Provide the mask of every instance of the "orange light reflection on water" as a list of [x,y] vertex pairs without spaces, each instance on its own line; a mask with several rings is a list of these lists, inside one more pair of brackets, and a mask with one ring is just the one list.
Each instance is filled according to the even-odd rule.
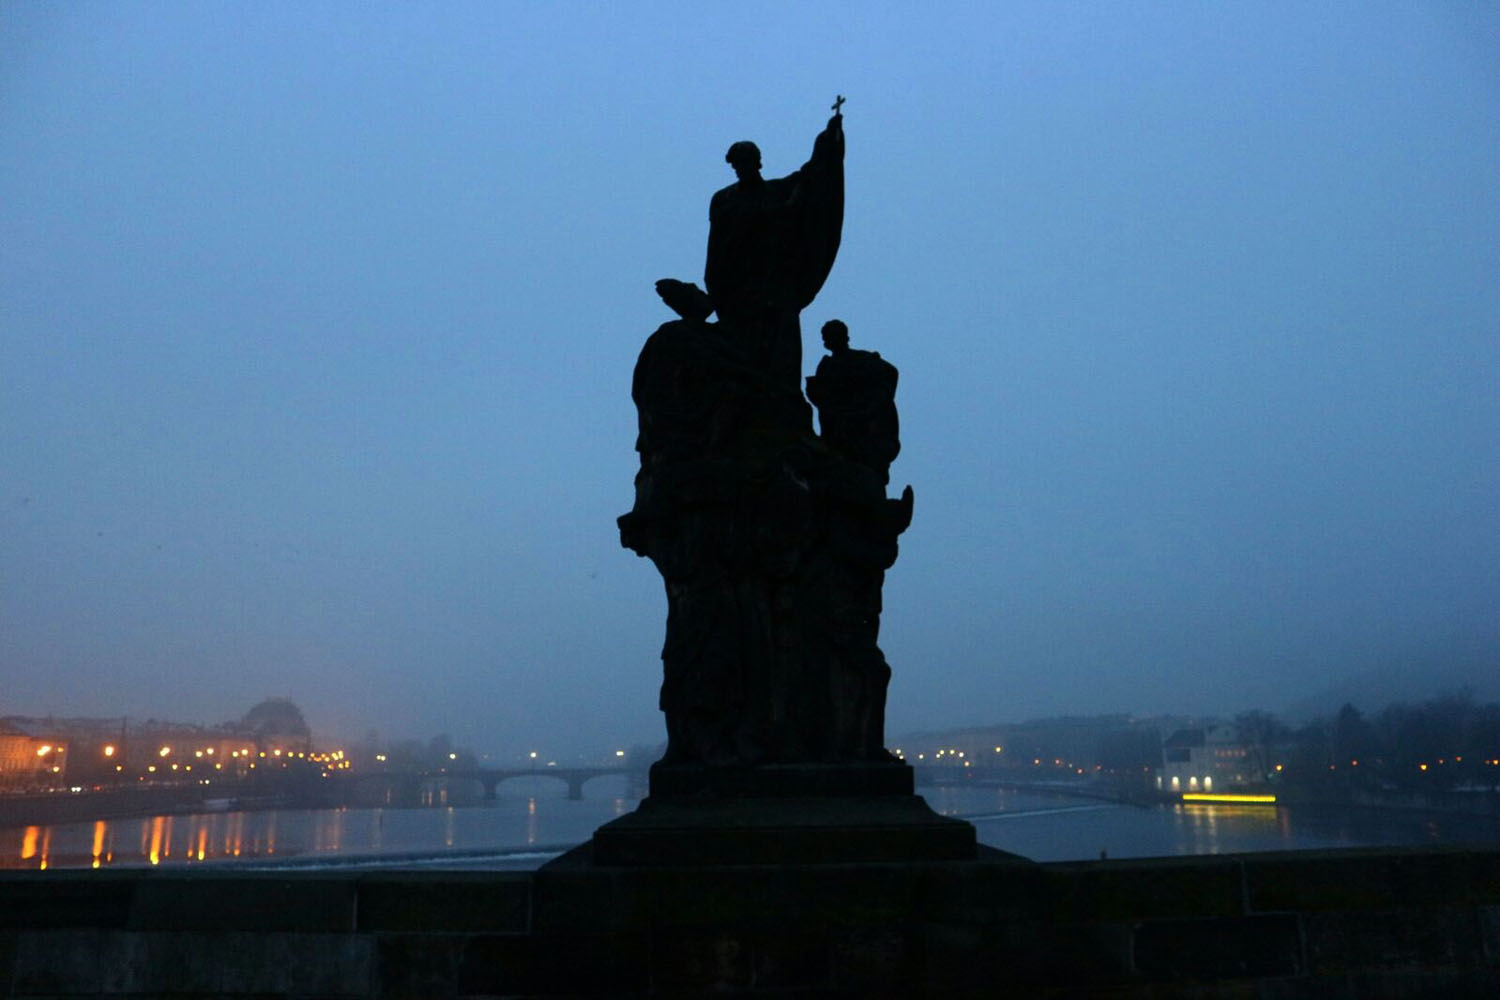
[[236,812],[230,816],[226,827],[224,853],[238,858],[242,851],[244,836],[245,814],[241,812]]
[[155,865],[159,864],[162,858],[163,839],[166,823],[166,817],[158,816],[152,819],[149,830],[149,847],[146,853],[150,864]]
[[344,809],[338,809],[328,814],[319,814],[314,832],[314,849],[320,851],[337,851],[341,849],[344,818]]
[[1220,820],[1233,822],[1233,831],[1239,836],[1259,836],[1276,832],[1289,839],[1290,828],[1283,810],[1258,805],[1186,803],[1172,806],[1178,832],[1191,847],[1180,854],[1216,854],[1230,847],[1220,840],[1231,828],[1220,828]]
[[37,855],[37,843],[40,832],[40,828],[36,826],[28,826],[24,832],[21,853],[21,860],[29,860]]
[[91,867],[96,869],[101,866],[101,857],[104,852],[104,844],[107,825],[105,821],[99,820],[94,825],[91,853],[92,857]]

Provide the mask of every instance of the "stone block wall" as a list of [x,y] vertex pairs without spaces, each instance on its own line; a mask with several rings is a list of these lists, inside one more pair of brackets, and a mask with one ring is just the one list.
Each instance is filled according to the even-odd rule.
[[974,862],[698,869],[598,869],[581,862],[534,872],[237,872],[233,869],[25,872],[0,874],[0,996],[20,998],[160,997],[447,998],[618,995],[1018,996],[1347,998],[1500,996],[1500,848],[1316,852],[1038,865],[1003,858]]

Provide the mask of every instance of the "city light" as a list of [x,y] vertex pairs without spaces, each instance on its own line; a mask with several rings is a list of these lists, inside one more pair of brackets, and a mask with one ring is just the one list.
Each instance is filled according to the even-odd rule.
[[1275,804],[1276,796],[1272,794],[1259,795],[1249,794],[1207,793],[1184,793],[1181,798],[1184,803],[1196,802],[1203,803]]
[[171,752],[171,746],[162,746],[159,750],[159,757],[167,757]]
[[623,749],[615,750],[615,757],[625,757],[625,752]]
[[36,756],[43,757],[52,751],[52,746],[48,744],[44,744],[38,748],[36,752]]
[[104,746],[103,750],[103,754],[106,758],[115,756],[116,751],[116,747],[112,744]]

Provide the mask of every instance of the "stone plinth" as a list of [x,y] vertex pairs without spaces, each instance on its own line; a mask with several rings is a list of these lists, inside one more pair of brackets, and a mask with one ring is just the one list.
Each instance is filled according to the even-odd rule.
[[885,763],[775,765],[749,768],[656,765],[651,772],[651,793],[634,812],[599,828],[590,844],[554,864],[616,866],[705,865],[777,865],[974,860],[976,853],[975,829],[968,823],[938,815],[913,792],[912,769],[895,761]]
[[914,770],[906,763],[892,760],[888,762],[826,764],[822,763],[781,764],[750,767],[713,767],[693,764],[671,765],[659,762],[650,769],[650,796],[654,799],[684,799],[697,801],[707,798],[840,798],[914,795]]

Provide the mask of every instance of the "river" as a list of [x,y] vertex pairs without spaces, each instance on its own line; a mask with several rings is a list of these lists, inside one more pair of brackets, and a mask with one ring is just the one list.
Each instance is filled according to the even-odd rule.
[[[465,807],[285,809],[244,812],[212,812],[0,829],[0,868],[33,869],[227,865],[237,867],[292,866],[410,866],[530,869],[589,837],[595,827],[633,809],[636,803],[602,780],[589,786],[590,797],[572,802],[546,782],[524,794],[502,794],[494,801]],[[931,788],[923,792],[936,811],[973,821],[982,843],[1040,861],[1143,857],[1338,847],[1500,843],[1500,822],[1493,818],[1364,809],[1223,805],[1128,806],[1032,792],[967,788]]]

